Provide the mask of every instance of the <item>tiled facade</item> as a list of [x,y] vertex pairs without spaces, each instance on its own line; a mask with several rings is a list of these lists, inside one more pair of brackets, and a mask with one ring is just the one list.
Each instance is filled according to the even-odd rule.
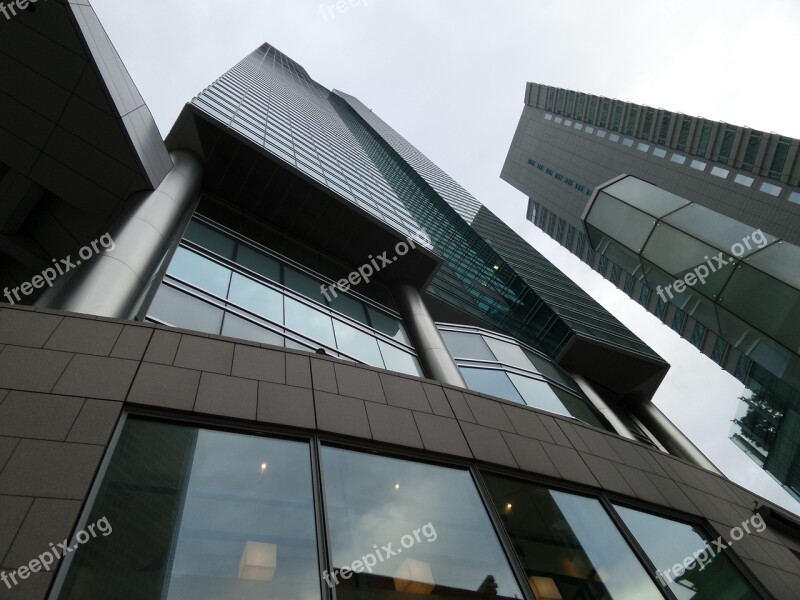
[[[121,415],[128,412],[263,431],[297,431],[398,453],[423,451],[432,459],[461,464],[465,461],[527,476],[558,488],[627,499],[680,518],[704,520],[721,536],[753,515],[753,507],[769,503],[725,479],[655,450],[572,420],[434,382],[290,350],[156,326],[3,305],[0,317],[0,568],[11,571],[74,531]],[[800,562],[784,536],[769,529],[743,538],[729,552],[777,599],[793,599],[800,584]],[[1,597],[44,599],[53,574],[40,572],[11,591],[0,590]]]

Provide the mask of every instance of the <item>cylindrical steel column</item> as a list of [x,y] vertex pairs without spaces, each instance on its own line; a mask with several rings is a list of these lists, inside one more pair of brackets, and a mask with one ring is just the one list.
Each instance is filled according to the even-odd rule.
[[586,379],[578,373],[570,372],[570,375],[587,397],[592,404],[608,421],[616,433],[625,438],[636,441],[636,437],[631,433],[625,425]]
[[684,459],[699,467],[712,471],[718,474],[723,475],[706,456],[650,401],[628,402],[632,411],[644,425],[658,440],[669,453]]
[[79,267],[69,276],[59,280],[37,300],[36,305],[66,311],[116,318],[132,318],[158,271],[164,256],[182,235],[182,228],[194,209],[202,186],[203,166],[193,153],[185,151],[176,151],[171,153],[174,166],[155,191],[138,194],[131,202],[131,207],[108,232],[114,244],[113,249],[98,255]]
[[464,388],[468,387],[458,367],[449,352],[418,290],[411,284],[404,282],[398,282],[393,287],[394,298],[426,375],[442,383]]

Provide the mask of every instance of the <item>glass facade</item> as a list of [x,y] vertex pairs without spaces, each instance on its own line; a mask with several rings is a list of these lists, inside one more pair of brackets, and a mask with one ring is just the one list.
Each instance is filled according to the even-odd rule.
[[357,297],[329,287],[333,282],[265,248],[256,246],[197,217],[189,225],[182,243],[175,252],[163,282],[149,308],[147,319],[179,327],[240,338],[258,342],[309,350],[320,348],[333,355],[387,369],[420,376],[422,372],[402,323],[398,316],[364,297]]
[[564,416],[576,418],[595,426],[609,429],[608,424],[593,408],[574,381],[550,359],[528,347],[522,346],[515,340],[482,330],[441,324],[439,328],[446,345],[458,365],[469,389]]
[[97,538],[68,556],[65,571],[54,592],[60,598],[143,600],[263,599],[268,600],[311,600],[331,597],[364,600],[399,600],[415,597],[592,600],[647,600],[659,598],[667,584],[677,598],[721,598],[743,600],[759,597],[729,558],[719,554],[699,568],[671,578],[665,570],[710,545],[711,538],[699,527],[609,503],[603,495],[581,495],[476,467],[426,463],[365,448],[353,449],[308,437],[290,439],[208,429],[127,416],[85,516],[92,523],[106,518],[113,534]]

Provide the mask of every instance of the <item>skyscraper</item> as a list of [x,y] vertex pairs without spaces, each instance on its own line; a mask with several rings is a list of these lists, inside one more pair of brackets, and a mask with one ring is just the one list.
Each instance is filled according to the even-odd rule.
[[795,423],[800,413],[800,332],[794,324],[800,319],[800,289],[795,266],[800,260],[800,158],[797,140],[664,110],[529,82],[526,88],[525,106],[501,176],[529,197],[527,218],[584,261],[746,385],[741,411],[731,438],[797,497],[800,493],[800,440]]
[[[187,104],[164,143],[89,5],[51,2],[21,17],[0,43],[18,76],[1,89],[13,109],[0,114],[4,239],[3,281],[13,300],[0,309],[0,492],[4,533],[0,539],[1,585],[34,598],[407,598],[411,594],[465,598],[674,597],[689,589],[709,596],[791,598],[795,584],[797,524],[789,514],[725,479],[649,401],[669,365],[357,99],[318,85],[300,65],[267,43],[251,53]],[[736,539],[732,550],[711,551],[716,536]],[[47,62],[25,50],[50,40]]]

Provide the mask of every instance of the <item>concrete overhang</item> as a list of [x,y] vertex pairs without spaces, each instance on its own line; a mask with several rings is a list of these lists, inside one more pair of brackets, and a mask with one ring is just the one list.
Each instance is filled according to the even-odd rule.
[[0,160],[0,276],[5,284],[28,280],[54,258],[64,257],[106,232],[133,193],[154,189],[173,166],[152,116],[89,3],[58,0],[34,3],[8,20],[0,20]]
[[[395,245],[406,240],[404,235],[269,152],[191,104],[186,104],[167,139],[169,150],[189,149],[201,157],[205,165],[204,190],[228,201],[248,213],[332,256],[355,268],[368,263],[370,255],[376,257],[386,252],[390,259],[394,254]],[[419,289],[424,289],[440,267],[442,258],[425,248],[418,246],[409,251],[403,258],[380,270],[374,278],[382,281],[407,280]]]
[[592,339],[575,335],[556,358],[557,363],[566,370],[576,372],[608,389],[622,397],[635,401],[651,400],[670,368],[669,364],[662,360],[641,355]]

